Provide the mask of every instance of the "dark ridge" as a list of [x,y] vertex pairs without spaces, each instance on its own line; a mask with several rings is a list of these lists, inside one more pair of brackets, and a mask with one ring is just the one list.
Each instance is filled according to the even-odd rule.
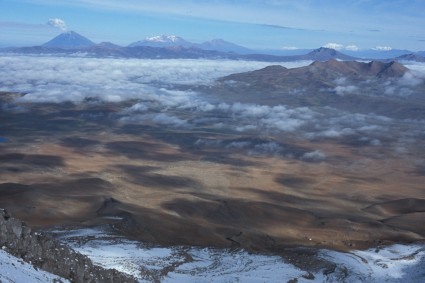
[[425,57],[421,55],[412,53],[411,54],[407,54],[399,56],[394,59],[397,61],[410,61],[421,62],[425,62]]
[[322,61],[326,61],[331,59],[348,60],[353,60],[357,58],[350,56],[349,56],[330,48],[321,47],[319,48],[314,50],[305,55],[301,56],[300,60],[307,60]]
[[114,269],[105,269],[99,266],[95,266],[89,258],[60,243],[49,235],[42,233],[35,233],[24,223],[10,216],[6,210],[0,208],[0,245],[5,251],[14,256],[20,258],[34,266],[34,268],[39,268],[74,282],[87,282],[94,283],[103,282],[112,283],[116,282],[122,283],[126,282],[130,283],[137,282],[135,278],[120,272]]
[[280,78],[290,79],[294,81],[308,79],[308,83],[315,81],[331,81],[341,76],[358,77],[356,78],[367,77],[386,78],[401,77],[409,70],[401,64],[393,61],[388,63],[383,62],[373,61],[366,63],[354,61],[341,61],[332,59],[327,61],[316,61],[307,66],[292,69],[288,69],[278,65],[273,65],[259,70],[242,73],[233,74],[219,79],[219,81],[226,81],[231,80],[247,82],[273,80],[274,83]]

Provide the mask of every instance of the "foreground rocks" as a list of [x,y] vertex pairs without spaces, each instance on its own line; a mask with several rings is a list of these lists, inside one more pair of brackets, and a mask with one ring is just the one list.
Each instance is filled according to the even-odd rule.
[[114,269],[104,269],[98,266],[94,266],[89,258],[60,243],[47,234],[33,232],[22,222],[10,216],[6,210],[0,209],[0,247],[9,253],[31,264],[36,267],[67,279],[73,282],[130,282],[137,282],[134,278],[121,273]]

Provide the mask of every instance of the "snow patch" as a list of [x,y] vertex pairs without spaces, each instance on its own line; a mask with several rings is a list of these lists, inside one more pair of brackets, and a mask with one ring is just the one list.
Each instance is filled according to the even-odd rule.
[[[300,282],[425,282],[425,244],[395,245],[362,251],[354,251],[346,253],[329,250],[319,250],[317,257],[335,264],[335,271],[324,275],[323,270],[310,273],[286,262],[279,256],[259,254],[253,254],[243,250],[237,250],[178,246],[172,247],[161,247],[126,239],[109,233],[105,230],[84,229],[58,233],[59,239],[70,245],[76,250],[92,259],[94,263],[107,268],[114,268],[122,272],[133,275],[141,282],[228,282],[287,282],[294,279]],[[82,239],[79,235],[84,235]]]
[[67,280],[42,270],[38,269],[31,265],[9,254],[5,251],[0,249],[0,282],[5,283],[10,283],[17,282],[15,283],[26,282],[37,283],[54,282],[55,279],[59,282],[71,282]]

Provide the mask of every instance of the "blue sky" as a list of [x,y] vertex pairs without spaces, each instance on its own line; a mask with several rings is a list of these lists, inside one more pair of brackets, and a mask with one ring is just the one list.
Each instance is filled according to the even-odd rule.
[[216,38],[221,38],[250,48],[265,49],[295,48],[315,48],[332,43],[336,48],[363,49],[381,47],[390,47],[400,49],[425,50],[425,18],[422,13],[425,9],[425,1],[421,0],[254,0],[121,0],[75,0],[71,1],[59,0],[0,0],[0,46],[40,45],[58,34],[62,31],[46,24],[49,19],[58,18],[65,22],[69,30],[74,30],[96,42],[109,41],[123,45],[151,36],[163,34],[174,34],[194,42],[201,42]]

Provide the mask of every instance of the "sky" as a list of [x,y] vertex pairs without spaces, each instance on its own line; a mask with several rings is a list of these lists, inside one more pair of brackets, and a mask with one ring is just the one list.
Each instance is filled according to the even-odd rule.
[[422,13],[425,9],[425,0],[319,0],[146,0],[72,0],[0,0],[0,47],[40,45],[66,30],[73,30],[96,42],[107,41],[122,45],[126,45],[144,38],[164,34],[171,34],[180,36],[189,41],[197,43],[219,38],[253,49],[280,49],[315,48],[326,46],[350,50],[375,48],[380,49],[407,49],[413,51],[425,51],[425,18]]

